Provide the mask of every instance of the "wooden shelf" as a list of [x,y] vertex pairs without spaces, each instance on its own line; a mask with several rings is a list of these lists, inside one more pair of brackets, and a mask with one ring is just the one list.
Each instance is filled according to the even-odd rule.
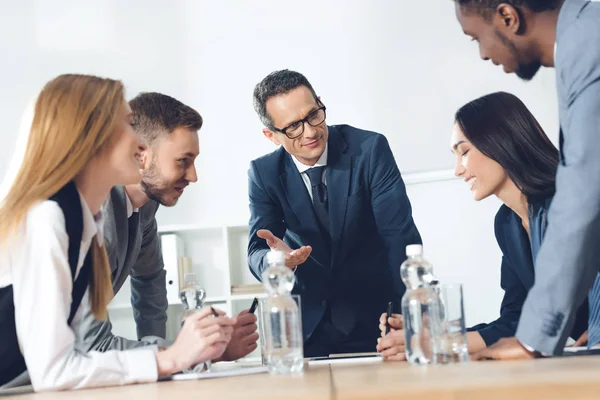
[[130,309],[132,308],[130,304],[117,303],[115,304],[109,304],[107,308],[110,311],[116,311]]
[[228,296],[216,296],[212,297],[207,297],[204,301],[204,303],[223,303],[228,301],[229,300]]
[[[173,282],[167,285],[169,309],[181,307],[177,283],[180,278],[176,271],[179,263],[174,261],[183,256],[190,258],[192,271],[196,274],[199,283],[209,295],[203,302],[207,305],[213,305],[223,310],[229,315],[233,315],[246,308],[255,297],[263,298],[267,296],[265,292],[237,293],[231,293],[231,287],[235,286],[259,283],[252,275],[248,267],[247,261],[248,225],[207,226],[203,224],[183,224],[159,225],[158,230],[163,245],[163,252],[167,274],[167,282]],[[118,300],[107,308],[113,313],[113,320],[117,320],[126,336],[132,335],[135,330],[135,322],[130,316],[131,310],[129,285],[122,287]],[[167,339],[174,339],[179,329],[179,315],[168,312],[167,331]],[[249,357],[260,357],[260,349],[256,349]],[[167,238],[166,235],[175,235],[176,239]]]
[[[215,296],[211,297],[207,297],[203,302],[207,304],[224,303],[233,299],[233,297],[227,296]],[[114,311],[130,309],[132,308],[131,304],[127,303],[117,303],[113,305],[109,303],[108,310],[112,310]],[[167,305],[171,306],[176,305],[180,305],[180,303],[170,303]],[[252,299],[257,295],[252,295]]]
[[205,226],[197,224],[177,224],[173,225],[166,225],[158,227],[158,234],[167,233],[178,233],[200,231],[220,231],[224,229],[224,227],[216,226]]
[[232,294],[230,297],[231,300],[251,300],[255,298],[256,297],[261,298],[265,298],[267,297],[267,293],[262,292],[264,293],[246,294]]

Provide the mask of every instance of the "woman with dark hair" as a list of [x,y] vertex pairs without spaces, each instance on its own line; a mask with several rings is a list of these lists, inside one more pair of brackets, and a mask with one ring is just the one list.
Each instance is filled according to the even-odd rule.
[[[495,218],[495,235],[503,254],[501,268],[501,286],[505,292],[498,319],[488,324],[480,324],[468,329],[468,347],[470,353],[479,351],[504,337],[514,337],[526,296],[534,281],[534,261],[543,239],[547,223],[547,212],[555,191],[555,176],[559,160],[557,150],[550,141],[537,121],[524,104],[513,94],[498,92],[477,99],[461,107],[455,115],[455,124],[451,139],[451,148],[456,157],[455,175],[464,179],[477,202],[495,194],[503,203]],[[383,313],[380,323],[383,337],[379,339],[378,349],[384,357],[404,358],[404,338],[401,315],[394,315],[388,323],[396,330],[385,336],[386,317]],[[578,311],[571,336],[580,343],[585,341],[588,317],[587,300]]]

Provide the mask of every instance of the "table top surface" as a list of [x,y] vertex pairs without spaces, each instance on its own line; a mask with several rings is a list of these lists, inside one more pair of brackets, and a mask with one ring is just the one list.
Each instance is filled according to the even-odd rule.
[[484,395],[486,400],[527,398],[562,399],[600,399],[600,356],[588,356],[522,361],[497,361],[471,362],[460,365],[428,366],[419,367],[400,362],[385,362],[373,364],[342,364],[309,366],[301,376],[272,376],[265,374],[187,381],[174,381],[64,392],[36,393],[0,396],[1,400],[44,400],[75,399],[79,400],[96,399],[100,400],[139,399],[149,400],[187,395],[195,392],[218,400],[241,399],[256,400],[283,399],[287,400],[304,399],[421,399],[481,399]]
[[342,399],[454,399],[513,399],[522,398],[565,399],[600,399],[600,356],[588,356],[518,361],[491,361],[473,362],[457,365],[423,366],[424,367],[411,366],[406,363],[390,362],[363,366],[333,365],[332,370],[335,399]]

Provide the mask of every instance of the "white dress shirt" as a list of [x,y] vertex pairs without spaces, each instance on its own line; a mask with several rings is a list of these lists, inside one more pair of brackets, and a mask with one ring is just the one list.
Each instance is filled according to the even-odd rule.
[[[0,252],[0,288],[13,284],[13,298],[15,310],[15,321],[19,347],[25,359],[32,385],[36,391],[68,389],[157,381],[156,348],[145,348],[123,351],[92,352],[84,353],[77,350],[76,344],[82,339],[79,327],[82,317],[89,309],[89,290],[85,293],[70,325],[66,323],[70,312],[73,281],[68,260],[68,250],[69,238],[66,232],[64,215],[58,204],[52,201],[42,201],[30,209],[10,245]],[[83,229],[77,271],[78,276],[93,239],[103,245],[102,218],[94,218],[81,194]]]
[[130,198],[126,190],[125,193],[126,200],[127,214],[127,218],[129,218],[135,213],[139,212],[139,208],[136,208],[134,209]]
[[[298,170],[299,171],[307,189],[310,197],[312,201],[312,188],[309,176],[306,172],[308,170],[315,167],[327,166],[328,150],[328,145],[327,143],[325,149],[323,153],[320,157],[315,165],[311,166],[306,165],[297,160],[294,156],[291,157]],[[322,181],[326,186],[326,178],[325,169],[323,169]]]

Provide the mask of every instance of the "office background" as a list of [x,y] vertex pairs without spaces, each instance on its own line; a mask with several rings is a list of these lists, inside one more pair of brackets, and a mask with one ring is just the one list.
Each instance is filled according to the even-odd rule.
[[[544,70],[530,83],[524,83],[491,64],[478,59],[477,44],[464,35],[454,17],[454,6],[452,0],[307,0],[300,2],[276,0],[247,1],[179,0],[167,2],[156,0],[19,0],[0,0],[0,176],[4,176],[13,155],[22,113],[44,83],[61,73],[86,73],[121,79],[126,84],[128,99],[141,91],[156,91],[169,94],[199,110],[206,122],[200,133],[201,154],[196,163],[200,181],[187,188],[177,207],[159,210],[159,226],[225,227],[246,225],[248,219],[247,172],[249,161],[275,149],[261,134],[261,124],[252,109],[252,86],[274,69],[290,68],[305,74],[328,108],[328,124],[345,123],[386,134],[406,182],[415,220],[425,243],[425,254],[442,280],[464,283],[467,324],[491,320],[497,316],[502,294],[499,281],[500,255],[493,233],[493,218],[500,203],[494,198],[475,204],[465,183],[452,177],[454,158],[448,149],[454,111],[464,103],[489,92],[503,90],[516,94],[526,103],[555,144],[558,134],[557,109],[553,70]],[[127,313],[114,314],[115,331],[131,337],[135,331]]]

